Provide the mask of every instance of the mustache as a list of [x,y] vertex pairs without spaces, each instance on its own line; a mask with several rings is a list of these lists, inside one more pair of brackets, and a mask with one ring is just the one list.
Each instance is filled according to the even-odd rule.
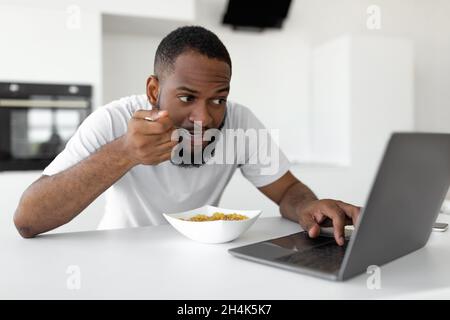
[[214,127],[200,127],[202,128],[198,127],[179,127],[179,129],[183,129],[191,132],[196,131],[201,131],[201,132],[205,131],[209,129],[214,129]]
[[202,127],[196,126],[183,127],[181,126],[177,128],[181,129],[184,129],[190,132],[198,131],[200,132],[204,132],[210,129],[215,129],[222,130],[225,124],[226,118],[226,113],[224,117],[224,118],[220,124],[217,128],[212,126],[210,127]]

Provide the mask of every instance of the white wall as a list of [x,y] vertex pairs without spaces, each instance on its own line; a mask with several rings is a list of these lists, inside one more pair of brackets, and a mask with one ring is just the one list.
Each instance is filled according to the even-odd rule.
[[84,12],[81,27],[72,29],[66,25],[66,10],[45,8],[33,8],[17,6],[1,6],[0,8],[0,37],[2,44],[2,48],[0,52],[0,81],[48,82],[89,84],[94,86],[95,102],[100,102],[98,92],[100,87],[101,49],[100,43],[101,35],[100,17],[94,12]]
[[[147,37],[132,35],[105,33],[103,39],[103,83],[105,88],[103,97],[103,101],[106,103],[128,95],[145,93],[146,89],[146,80],[153,72],[153,59],[159,38],[151,36]],[[129,53],[124,56],[124,52],[132,50],[132,60]]]
[[348,166],[352,164],[351,152],[352,148],[351,140],[352,124],[352,70],[353,66],[352,51],[352,38],[348,36],[334,39],[312,49],[311,66],[311,80],[310,113],[309,117],[311,141],[311,151],[315,160],[320,163],[320,159],[333,159],[337,165]]
[[79,0],[75,1],[71,0],[42,0],[38,1],[32,0],[1,0],[0,4],[7,4],[17,6],[32,8],[48,8],[66,11],[71,6],[79,6],[83,14],[87,11],[96,12],[100,14],[107,14],[164,19],[189,21],[193,19],[195,15],[195,0],[129,0],[125,1],[119,0]]
[[158,44],[167,33],[178,27],[190,23],[185,21],[167,20],[117,16],[111,15],[104,15],[102,26],[103,30],[102,45],[102,63],[103,75],[102,73],[103,84],[105,88],[103,96],[104,103],[132,94],[141,94],[146,92],[146,81],[149,75],[153,74],[153,68],[154,58]]
[[[421,131],[431,131],[450,132],[450,93],[448,89],[450,82],[450,1],[446,0],[435,0],[431,1],[423,0],[342,0],[338,1],[328,0],[295,0],[292,7],[295,18],[289,20],[288,24],[297,26],[300,34],[308,38],[309,42],[314,45],[320,44],[344,33],[369,34],[403,37],[413,41],[415,56],[415,120],[416,128]],[[381,10],[381,30],[369,30],[366,26],[367,15],[366,10],[371,5],[378,5]]]

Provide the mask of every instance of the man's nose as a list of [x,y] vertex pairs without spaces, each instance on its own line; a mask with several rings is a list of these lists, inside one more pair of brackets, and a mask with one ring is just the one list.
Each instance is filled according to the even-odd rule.
[[213,120],[213,119],[209,113],[206,103],[200,103],[194,107],[190,114],[189,119],[191,122],[201,122],[202,127],[207,128],[212,124]]

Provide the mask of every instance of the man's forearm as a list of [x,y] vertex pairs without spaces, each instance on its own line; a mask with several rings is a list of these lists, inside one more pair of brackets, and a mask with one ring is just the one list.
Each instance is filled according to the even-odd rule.
[[101,194],[135,165],[127,156],[123,146],[122,137],[101,147],[97,152],[70,168],[55,175],[41,178],[31,185],[23,194],[15,214],[14,221],[20,234],[25,237],[32,237],[40,233],[48,231],[69,222]]
[[298,213],[299,209],[308,203],[314,200],[318,200],[316,196],[307,186],[300,182],[297,182],[288,189],[285,193],[281,201],[279,206],[281,215],[286,218],[293,221],[298,222]]

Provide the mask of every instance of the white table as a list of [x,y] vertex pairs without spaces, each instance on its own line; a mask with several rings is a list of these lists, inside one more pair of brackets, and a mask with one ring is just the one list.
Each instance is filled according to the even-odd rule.
[[[230,248],[299,231],[299,225],[282,218],[261,218],[240,238],[228,244],[211,245],[196,243],[182,236],[169,225],[128,229],[45,235],[29,240],[8,236],[0,236],[1,271],[0,276],[0,298],[7,299],[215,299],[352,299],[379,298],[450,298],[450,232],[433,232],[426,247],[386,265],[381,268],[381,290],[367,289],[366,281],[369,275],[364,274],[344,282],[331,282],[235,258],[226,251]],[[67,282],[75,275],[66,273],[70,265],[78,266],[80,275],[80,289],[68,289]],[[438,220],[448,222],[449,216],[443,216]]]

